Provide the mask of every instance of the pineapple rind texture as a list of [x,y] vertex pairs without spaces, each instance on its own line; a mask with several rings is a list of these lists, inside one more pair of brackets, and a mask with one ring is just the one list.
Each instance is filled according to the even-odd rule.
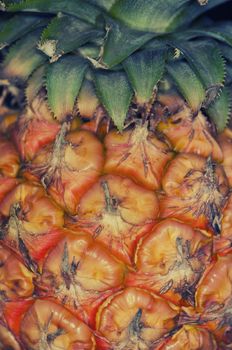
[[[209,9],[226,1],[220,0],[211,1],[181,0],[174,1],[110,0],[58,0],[4,1],[0,38],[2,44],[0,81],[0,350],[224,350],[232,347],[232,248],[231,188],[232,176],[231,86],[229,53],[231,42],[227,34],[232,32],[232,22],[219,25],[204,20],[191,24],[193,20]],[[25,17],[27,21],[17,28],[13,25]]]

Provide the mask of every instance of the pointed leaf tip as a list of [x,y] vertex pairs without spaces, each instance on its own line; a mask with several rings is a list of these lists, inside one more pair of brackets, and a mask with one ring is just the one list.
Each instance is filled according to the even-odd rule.
[[25,94],[28,106],[29,104],[30,106],[33,100],[39,92],[41,88],[45,85],[45,77],[47,65],[45,64],[44,64],[34,71],[30,77],[27,82],[27,85],[25,90]]
[[29,32],[33,31],[36,28],[40,27],[44,25],[48,22],[48,19],[42,18],[38,15],[29,14],[26,16],[22,14],[19,13],[8,20],[6,22],[3,26],[0,31],[0,46],[3,47],[7,46],[11,44],[15,41],[21,38]]
[[206,112],[210,118],[215,124],[217,128],[218,132],[222,132],[226,127],[228,123],[231,116],[232,102],[231,94],[227,88],[223,88],[222,92],[221,93],[215,100],[206,110]]
[[116,21],[109,20],[107,27],[107,33],[102,49],[102,56],[100,59],[100,63],[106,67],[111,68],[122,62],[125,59],[151,39],[157,35],[154,33],[150,33],[142,32],[135,30],[129,28],[116,22]]
[[149,102],[152,96],[154,89],[161,78],[164,72],[165,64],[165,51],[163,50],[151,51],[153,50],[143,50],[132,55],[123,62],[123,65],[128,76],[130,82],[135,92],[136,99],[138,103],[143,104]]
[[176,46],[180,49],[183,54],[191,67],[195,73],[200,79],[205,89],[210,92],[211,88],[213,92],[215,87],[220,87],[224,85],[225,75],[226,75],[225,62],[223,58],[222,54],[219,48],[214,43],[206,41],[199,41],[197,42],[190,42],[192,43],[184,42],[185,43],[175,42]]
[[2,66],[2,76],[3,76],[9,79],[19,79],[23,81],[26,81],[33,71],[43,63],[47,59],[44,55],[37,50],[36,46],[38,41],[41,34],[41,29],[37,29],[16,42],[14,45],[12,45],[5,57]]
[[158,33],[163,33],[168,31],[174,28],[178,25],[178,21],[175,21],[185,8],[189,7],[190,0],[167,0],[163,1],[159,0],[119,0],[111,7],[110,13],[113,17],[130,27],[137,30],[154,32]]
[[99,99],[112,119],[119,131],[123,131],[124,124],[133,94],[133,91],[130,85],[124,72],[120,71],[115,72],[111,71],[111,72],[99,69],[95,71],[95,81],[96,91]]
[[95,40],[99,37],[103,36],[103,31],[95,29],[95,27],[88,23],[77,18],[65,15],[61,15],[54,18],[44,30],[40,41],[38,45],[38,48],[50,57],[51,62],[55,62],[62,56],[67,53],[71,52],[77,49],[91,40]]
[[185,61],[175,61],[167,66],[167,70],[177,86],[178,89],[183,96],[194,113],[197,113],[200,109],[204,100],[206,95],[205,90],[199,78]]
[[64,13],[79,18],[88,22],[88,23],[95,24],[99,15],[101,15],[101,10],[86,1],[80,0],[23,0],[18,3],[10,4],[12,5],[7,6],[7,10],[13,12],[23,11],[32,12],[39,12],[53,14]]
[[51,109],[55,116],[60,120],[65,119],[68,115],[72,115],[75,102],[76,99],[80,90],[85,73],[88,66],[86,61],[79,57],[70,55],[68,56],[62,57],[59,61],[49,65],[47,72],[46,79],[46,83],[48,98],[48,102]]

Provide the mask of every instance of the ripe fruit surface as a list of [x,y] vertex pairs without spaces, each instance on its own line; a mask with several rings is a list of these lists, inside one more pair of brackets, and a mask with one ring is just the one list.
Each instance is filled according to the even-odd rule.
[[228,5],[228,0],[1,0],[0,5],[0,350],[232,350],[232,83],[232,21],[218,23],[202,15],[220,4]]
[[177,221],[167,219],[158,224],[148,235],[139,242],[136,254],[136,273],[132,273],[128,278],[128,284],[136,285],[160,294],[176,303],[181,303],[194,304],[195,289],[198,282],[206,267],[210,263],[212,244],[210,238],[198,231],[187,225]]
[[96,184],[83,196],[80,202],[75,226],[80,226],[90,232],[95,239],[103,243],[112,252],[126,263],[131,264],[134,250],[138,238],[145,234],[153,225],[158,215],[159,210],[157,196],[153,192],[135,184],[133,181],[127,178],[112,175],[108,175],[100,178]]

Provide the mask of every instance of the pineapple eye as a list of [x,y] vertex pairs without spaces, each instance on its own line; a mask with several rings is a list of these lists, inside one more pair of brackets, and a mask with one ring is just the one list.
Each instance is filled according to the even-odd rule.
[[92,237],[86,232],[78,231],[64,230],[63,232],[66,236],[65,240],[62,240],[48,255],[44,264],[40,284],[43,289],[49,294],[52,292],[57,299],[70,309],[84,321],[89,322],[92,318],[92,314],[89,309],[90,304],[97,305],[103,295],[107,296],[112,291],[121,287],[124,278],[125,266],[117,261],[108,251],[104,246],[94,241]]
[[136,348],[148,350],[153,348],[154,344],[158,344],[163,338],[165,338],[176,328],[178,320],[178,308],[170,303],[166,302],[157,296],[138,288],[127,288],[108,298],[101,307],[97,315],[97,330],[101,332],[107,340],[111,343],[113,348],[118,349],[136,349]]
[[183,349],[181,350],[198,349],[198,345],[200,343],[201,349],[212,350],[217,350],[218,348],[216,341],[212,333],[206,329],[199,327],[196,325],[191,325],[186,324],[181,327],[181,326],[176,329],[171,336],[162,343],[160,345],[159,349],[162,350],[170,350],[168,349],[176,350]]
[[0,299],[11,301],[12,300],[16,300],[17,298],[30,297],[33,293],[34,289],[33,280],[35,277],[33,273],[32,273],[15,257],[13,253],[6,248],[0,247],[0,258],[1,256],[0,265]]
[[140,122],[136,126],[130,129],[126,129],[122,134],[118,134],[116,131],[112,131],[105,137],[106,155],[106,160],[104,170],[106,173],[124,176],[128,177],[145,187],[151,190],[156,190],[161,188],[161,179],[163,170],[168,161],[172,158],[173,155],[168,144],[158,138],[156,134],[149,131],[148,123],[141,124]]
[[95,350],[95,339],[90,329],[82,322],[75,317],[75,316],[60,305],[52,301],[42,300],[37,299],[33,304],[23,315],[20,325],[20,329],[21,337],[26,348],[34,350],[38,350],[38,343],[41,349],[58,349],[62,350],[73,349],[78,349]]
[[227,254],[218,254],[206,270],[198,286],[196,294],[196,309],[201,315],[201,319],[204,324],[215,333],[216,337],[227,344],[230,342],[231,329],[232,323],[232,302],[231,293],[232,283],[231,272],[232,254],[231,251]]
[[111,175],[101,176],[99,181],[83,196],[80,202],[78,213],[78,219],[76,224],[69,221],[68,222],[70,228],[78,227],[80,222],[82,227],[92,234],[95,240],[104,244],[112,254],[118,257],[124,262],[131,265],[133,264],[133,254],[134,246],[139,237],[143,236],[152,226],[158,214],[158,207],[157,198],[155,193],[138,185],[131,180],[127,178]]
[[4,234],[4,243],[16,252],[23,260],[26,266],[32,271],[38,273],[38,261],[43,259],[47,250],[59,240],[59,232],[53,229],[56,227],[62,226],[64,221],[63,212],[47,195],[41,186],[25,182],[20,184],[11,191],[4,201],[0,203],[0,212],[5,220],[6,223],[3,230]]
[[208,159],[192,154],[178,154],[174,160],[170,162],[169,166],[163,179],[163,188],[165,192],[160,201],[161,215],[162,218],[172,217],[183,221],[187,221],[198,228],[211,230],[216,236],[221,232],[222,211],[227,200],[228,192],[228,183],[223,169],[218,163],[215,166],[210,156]]
[[[184,303],[187,305],[194,305],[196,288],[198,281],[203,274],[209,263],[212,244],[209,238],[203,235],[200,231],[192,229],[192,227],[175,220],[165,220],[155,226],[149,234],[139,242],[136,254],[136,264],[137,272],[127,275],[126,284],[132,286],[136,286],[150,290],[160,294],[176,303]],[[163,242],[162,246],[159,242]]]
[[59,131],[56,135],[54,140],[45,147],[41,149],[27,165],[25,169],[25,175],[28,179],[32,178],[43,185],[46,191],[48,192],[55,202],[71,215],[75,215],[77,212],[78,205],[81,198],[88,188],[96,182],[100,175],[103,165],[103,147],[99,140],[91,133],[84,130],[71,130],[71,120],[62,123]]

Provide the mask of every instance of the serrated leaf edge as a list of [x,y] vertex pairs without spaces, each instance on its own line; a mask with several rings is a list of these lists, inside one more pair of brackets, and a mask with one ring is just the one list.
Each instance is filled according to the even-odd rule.
[[[27,84],[24,88],[24,94],[26,102],[27,105],[31,105],[30,104],[28,100],[27,93],[26,93],[28,86],[28,82],[32,76],[34,72],[42,67],[44,65],[42,65],[38,67],[34,70],[33,71],[28,78],[27,83]],[[45,76],[46,71],[45,69],[42,79],[42,83],[43,81],[41,88],[45,88],[46,77]],[[34,97],[34,98],[38,96],[39,92],[38,90],[38,92]]]
[[[116,124],[116,123],[110,115],[103,101],[102,100],[102,95],[98,89],[96,85],[96,79],[94,74],[93,73],[93,78],[95,90],[96,94],[99,99],[99,100],[105,111],[109,119],[112,120],[112,121],[117,128],[120,133],[123,131],[123,125],[122,128]],[[128,114],[130,106],[135,95],[134,91],[135,90],[131,89],[132,91],[131,98],[129,102],[128,103],[127,110],[124,122],[123,123],[124,125]],[[130,82],[129,83],[130,85]]]
[[[228,112],[225,124],[223,129],[225,129],[227,127],[232,116],[232,95],[228,87],[224,87],[224,88],[228,95],[228,99],[229,105]],[[213,107],[213,103],[216,102],[217,99],[220,98],[221,92],[220,95],[219,93],[212,104],[212,108]],[[211,117],[209,115],[209,117],[211,121]],[[214,124],[216,123],[212,120],[212,121]],[[222,93],[222,88],[221,91]],[[206,112],[207,114],[207,111]]]

